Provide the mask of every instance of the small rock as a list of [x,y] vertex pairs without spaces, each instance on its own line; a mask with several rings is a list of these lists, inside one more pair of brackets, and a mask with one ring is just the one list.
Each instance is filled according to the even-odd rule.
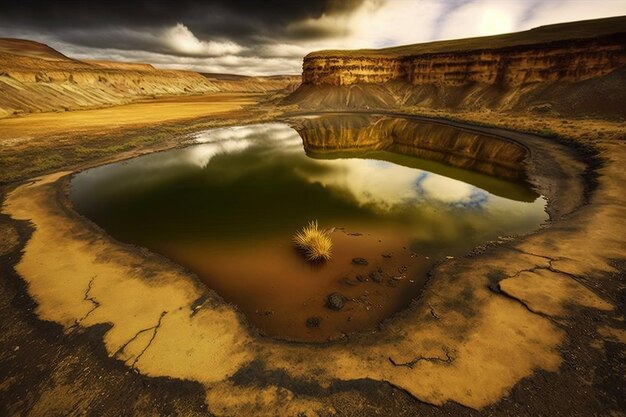
[[365,282],[369,280],[363,275],[360,274],[356,276],[356,279],[360,282]]
[[392,252],[386,252],[388,253],[383,253],[382,256],[384,258],[392,258],[393,254]]
[[326,305],[329,309],[335,310],[337,311],[343,308],[347,299],[344,295],[335,292],[327,296]]
[[348,277],[346,277],[343,279],[343,283],[349,286],[355,286],[358,284],[350,278]]
[[357,257],[352,259],[352,263],[358,265],[368,265],[368,261],[364,258],[360,257]]
[[446,259],[451,260],[449,259],[454,259],[454,257],[452,256],[446,256]]
[[393,277],[391,278],[397,281],[405,279],[404,278],[404,276],[395,276]]
[[346,233],[350,236],[361,236],[364,234],[357,232],[349,232],[351,233]]
[[306,326],[309,328],[315,328],[319,327],[322,320],[320,317],[314,316],[306,319]]
[[383,278],[382,274],[378,271],[373,271],[369,273],[369,275],[373,282],[379,283],[381,282]]
[[259,315],[265,316],[269,316],[274,314],[274,311],[272,310],[257,310],[259,309],[255,310],[255,313]]

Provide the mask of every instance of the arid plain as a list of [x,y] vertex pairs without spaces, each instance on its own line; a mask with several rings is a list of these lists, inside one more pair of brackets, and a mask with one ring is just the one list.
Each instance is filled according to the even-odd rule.
[[[76,61],[38,43],[0,39],[0,104],[5,116],[0,121],[2,213],[0,217],[1,400],[2,415],[281,415],[296,416],[355,415],[468,415],[624,415],[624,359],[626,340],[624,321],[624,283],[626,259],[625,127],[626,21],[625,17],[550,26],[509,35],[377,50],[325,51],[305,56],[302,77],[225,77],[109,63]],[[72,175],[94,167],[191,144],[197,133],[211,128],[284,121],[301,134],[305,150],[387,149],[397,154],[420,157],[476,172],[498,173],[523,167],[534,192],[546,197],[549,219],[531,234],[498,236],[459,256],[444,257],[433,264],[423,289],[407,307],[381,322],[374,330],[349,334],[321,344],[290,342],[262,335],[244,314],[182,266],[137,245],[122,243],[75,210],[68,196]],[[299,117],[341,112],[382,117],[365,126],[318,126]],[[446,149],[424,142],[414,122],[425,121],[459,130],[455,137],[436,137]],[[525,149],[523,162],[505,159],[518,149]],[[324,135],[307,132],[307,122]],[[388,121],[397,116],[408,124]]]

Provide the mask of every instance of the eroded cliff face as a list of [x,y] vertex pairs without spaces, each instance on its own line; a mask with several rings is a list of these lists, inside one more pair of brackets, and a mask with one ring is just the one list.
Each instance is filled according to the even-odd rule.
[[368,57],[366,56],[350,57],[334,56],[322,56],[318,57],[313,55],[304,58],[302,80],[304,84],[310,84],[317,85],[326,84],[335,86],[344,85],[349,85],[361,83],[383,83],[392,80],[406,77],[406,70],[401,60],[394,58]]
[[[554,30],[541,29],[509,35],[503,42],[494,37],[492,43],[482,38],[410,46],[391,49],[354,51],[317,51],[304,58],[301,88],[291,97],[290,102],[305,108],[384,108],[404,106],[422,106],[452,108],[488,108],[500,110],[525,110],[548,111],[573,115],[598,112],[620,117],[626,114],[623,103],[626,98],[624,86],[626,69],[626,18],[611,19],[609,27],[603,28],[599,20],[596,37],[582,30],[580,38],[557,39]],[[566,28],[571,36],[576,35],[576,24],[569,24]],[[581,28],[589,26],[589,22],[581,22]],[[534,40],[529,43],[523,43],[526,38]]]
[[617,43],[617,38],[608,38],[600,40],[595,39],[555,45],[543,45],[513,49],[487,50],[451,53],[428,54],[404,57],[388,58],[362,56],[356,57],[326,56],[305,56],[303,67],[303,83],[317,85],[327,84],[335,86],[365,83],[382,83],[394,80],[401,80],[416,86],[423,85],[456,86],[474,82],[504,86],[519,86],[527,84],[558,81],[577,82],[605,75],[626,64],[626,57],[623,44]]

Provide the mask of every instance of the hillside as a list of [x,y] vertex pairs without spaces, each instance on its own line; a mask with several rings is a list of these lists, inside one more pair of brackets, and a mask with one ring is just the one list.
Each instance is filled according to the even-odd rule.
[[300,77],[245,77],[240,80],[230,80],[207,77],[192,71],[164,70],[158,69],[148,64],[105,61],[81,61],[70,58],[44,44],[28,40],[0,38],[0,118],[25,113],[74,110],[123,104],[142,99],[171,95],[198,94],[221,92],[257,92],[262,93],[296,87]]
[[626,79],[626,16],[538,27],[532,30],[504,35],[436,42],[375,50],[333,51],[312,52],[303,59],[303,85],[286,101],[307,108],[341,109],[346,108],[384,108],[410,106],[452,109],[477,109],[484,108],[509,111],[535,111],[571,115],[594,114],[610,117],[626,117],[626,110],[622,104],[626,99],[625,83]]

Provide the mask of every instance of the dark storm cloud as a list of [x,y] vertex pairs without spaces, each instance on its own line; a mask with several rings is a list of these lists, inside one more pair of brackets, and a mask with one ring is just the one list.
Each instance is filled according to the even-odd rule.
[[267,46],[285,43],[286,39],[313,40],[342,35],[331,28],[298,28],[294,23],[318,18],[324,15],[339,15],[349,13],[360,6],[364,0],[291,1],[287,0],[253,1],[234,0],[224,1],[183,0],[173,1],[111,1],[93,2],[72,0],[58,1],[8,1],[0,9],[0,36],[23,36],[55,46],[64,45],[67,53],[86,48],[96,50],[113,49],[130,53],[121,55],[142,57],[149,53],[170,55],[174,57],[211,57],[234,54],[244,57],[257,56],[292,58],[302,56],[302,51],[271,48]]
[[162,68],[189,69],[204,72],[232,72],[245,74],[300,73],[303,56],[315,50],[373,48],[443,39],[449,39],[509,32],[551,23],[609,16],[626,13],[626,2],[620,0],[294,0],[245,1],[241,0],[209,1],[201,0],[153,1],[145,0],[105,1],[95,2],[70,0],[55,1],[4,0],[0,8],[0,37],[19,37],[45,43],[67,55],[79,59],[101,59],[151,63]]
[[[182,22],[195,34],[201,38],[225,38],[240,42],[248,42],[260,36],[282,37],[290,23],[309,18],[316,18],[325,13],[346,13],[359,6],[362,0],[335,1],[331,0],[317,1],[272,0],[266,1],[244,1],[240,0],[222,1],[181,0],[177,1],[113,1],[99,2],[77,1],[22,1],[6,1],[0,11],[0,22],[4,25],[25,27],[49,31],[68,41],[75,42],[83,42],[89,46],[110,45],[111,40],[120,43],[118,38],[124,38],[124,28],[132,28],[138,31],[158,30]],[[151,46],[151,42],[144,39],[130,39],[139,46]],[[324,32],[304,34],[310,37],[325,36]],[[88,36],[91,31],[95,36]]]

